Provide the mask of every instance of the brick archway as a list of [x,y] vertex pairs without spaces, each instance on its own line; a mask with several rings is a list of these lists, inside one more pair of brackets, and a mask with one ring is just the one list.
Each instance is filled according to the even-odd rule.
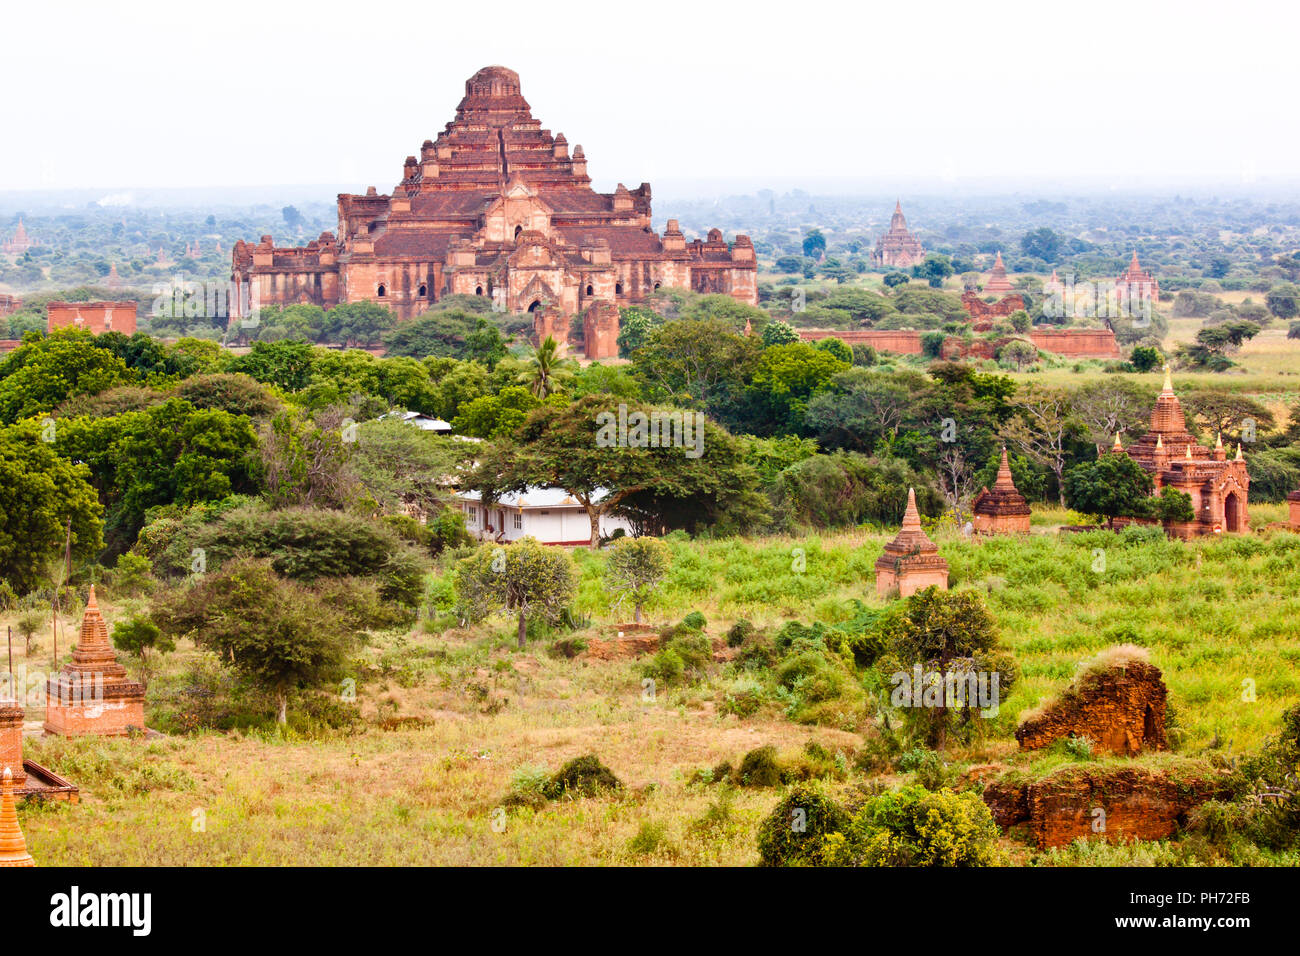
[[1237,492],[1228,492],[1224,499],[1224,530],[1228,532],[1238,532],[1242,530],[1241,502]]

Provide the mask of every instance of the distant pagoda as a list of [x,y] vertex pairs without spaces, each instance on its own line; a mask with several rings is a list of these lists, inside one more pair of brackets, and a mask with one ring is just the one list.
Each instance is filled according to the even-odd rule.
[[925,252],[921,242],[909,231],[905,217],[901,209],[901,201],[896,201],[896,207],[891,219],[889,230],[878,239],[872,257],[873,264],[879,267],[888,267],[908,269],[924,262]]
[[1031,510],[1025,498],[1016,489],[1009,466],[1007,450],[1003,447],[999,469],[992,490],[986,487],[974,498],[972,524],[976,532],[986,534],[1027,533],[1030,531]]
[[907,504],[900,533],[885,546],[884,553],[875,561],[877,593],[883,597],[896,592],[903,598],[932,585],[948,590],[948,563],[938,553],[938,548],[922,529],[913,488],[909,488]]
[[1000,251],[998,250],[990,276],[984,285],[983,291],[987,294],[1005,295],[1013,291],[1013,287],[1007,275],[1007,271],[1003,262]]
[[1151,273],[1143,269],[1139,262],[1138,255],[1135,248],[1129,265],[1116,281],[1116,287],[1121,297],[1130,301],[1134,300],[1156,302],[1159,296],[1159,283]]

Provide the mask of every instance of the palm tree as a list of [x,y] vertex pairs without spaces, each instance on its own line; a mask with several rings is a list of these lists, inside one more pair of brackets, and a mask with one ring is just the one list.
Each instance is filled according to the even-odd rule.
[[548,337],[535,349],[526,369],[521,374],[519,378],[520,383],[528,386],[530,390],[536,397],[543,399],[560,390],[564,379],[569,376],[576,365],[575,360],[560,356],[560,346],[552,336]]

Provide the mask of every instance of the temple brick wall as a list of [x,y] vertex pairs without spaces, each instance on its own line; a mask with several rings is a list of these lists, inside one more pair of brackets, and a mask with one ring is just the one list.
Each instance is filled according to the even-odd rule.
[[12,770],[15,787],[21,787],[27,779],[23,764],[23,733],[24,709],[14,701],[0,701],[0,773],[6,766]]
[[47,307],[48,315],[48,331],[69,327],[83,328],[96,334],[114,330],[130,337],[137,330],[137,303],[133,301],[111,302],[97,301],[93,302],[50,302]]
[[[1082,329],[1044,330],[1034,329],[1025,335],[1036,348],[1064,356],[1080,358],[1120,358],[1120,353],[1113,332],[1107,329]],[[921,333],[917,330],[845,330],[799,329],[801,340],[814,341],[831,337],[839,338],[847,344],[867,344],[879,351],[900,354],[922,354]],[[945,358],[970,356],[992,358],[997,347],[1007,340],[966,340],[954,335],[944,342]]]

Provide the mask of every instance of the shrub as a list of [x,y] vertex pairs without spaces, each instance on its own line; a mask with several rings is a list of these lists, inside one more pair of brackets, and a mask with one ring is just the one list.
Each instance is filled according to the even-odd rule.
[[754,787],[773,787],[781,784],[781,769],[778,761],[776,747],[767,745],[750,751],[743,756],[738,773],[738,782],[741,786]]
[[762,866],[817,865],[821,860],[822,847],[827,836],[839,832],[848,824],[849,818],[845,811],[816,786],[807,784],[795,785],[776,805],[760,826],[757,841]]
[[755,628],[750,621],[743,619],[734,623],[726,635],[726,643],[728,647],[741,647],[754,634]]
[[944,786],[946,778],[945,767],[940,755],[931,750],[917,747],[902,753],[895,764],[900,772],[914,772],[917,783],[925,789],[931,791],[937,791]]
[[932,793],[916,785],[870,799],[851,821],[826,837],[819,860],[824,865],[889,866],[929,866],[960,867],[993,865],[1000,861],[996,843],[999,832],[989,809],[976,793],[969,791],[959,794],[947,789]]
[[628,841],[627,848],[630,853],[638,855],[649,855],[666,848],[668,844],[666,827],[662,823],[651,821],[644,821],[635,835]]
[[692,611],[683,618],[682,623],[687,628],[698,631],[702,631],[705,627],[707,622],[703,614],[698,611]]
[[549,799],[571,798],[596,796],[607,791],[621,791],[624,784],[593,754],[588,754],[570,760],[542,787],[541,793]]
[[649,678],[666,686],[674,684],[681,680],[685,671],[685,663],[675,651],[665,648],[657,653],[648,661],[644,662],[641,666],[641,673],[643,677]]

